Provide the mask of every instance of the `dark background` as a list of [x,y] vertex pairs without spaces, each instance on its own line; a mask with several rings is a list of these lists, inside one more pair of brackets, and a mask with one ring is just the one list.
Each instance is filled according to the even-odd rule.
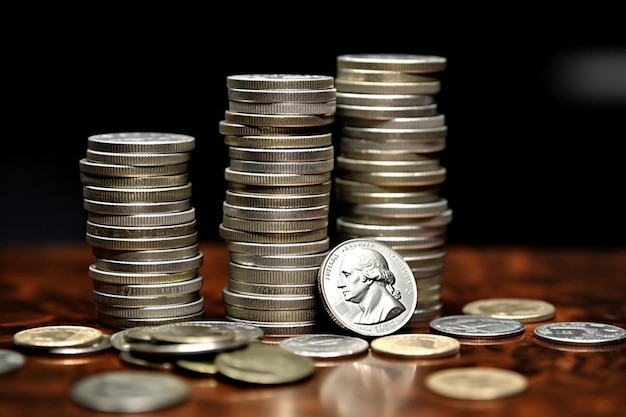
[[410,11],[398,8],[342,13],[327,5],[306,3],[279,8],[224,5],[222,10],[188,10],[178,14],[162,8],[156,17],[151,11],[67,10],[52,18],[48,10],[24,11],[6,19],[19,21],[3,36],[3,92],[5,129],[0,156],[0,244],[84,241],[86,214],[83,207],[78,161],[85,156],[89,134],[128,131],[156,131],[189,134],[197,139],[189,170],[200,239],[217,241],[225,190],[224,169],[228,164],[227,147],[217,129],[227,107],[226,76],[237,73],[299,73],[335,75],[336,55],[351,53],[407,53],[447,57],[447,69],[439,75],[443,87],[437,98],[439,112],[445,114],[448,128],[447,144],[441,160],[448,173],[442,192],[454,214],[446,236],[450,244],[510,244],[607,247],[626,245],[623,196],[624,142],[626,138],[626,47],[622,27],[583,16],[578,20],[501,15],[497,18],[480,13],[469,19],[462,11],[450,9]]

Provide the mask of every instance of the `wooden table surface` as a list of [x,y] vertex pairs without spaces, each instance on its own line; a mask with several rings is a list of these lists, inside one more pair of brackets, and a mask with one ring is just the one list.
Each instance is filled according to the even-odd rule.
[[[444,359],[430,360],[396,359],[368,353],[355,358],[317,364],[314,374],[305,380],[285,385],[235,385],[213,375],[197,376],[179,374],[193,387],[190,400],[167,409],[140,414],[144,416],[248,416],[262,417],[329,416],[354,417],[419,416],[523,416],[558,417],[626,416],[626,350],[623,343],[602,351],[580,351],[542,345],[533,338],[533,328],[542,323],[526,324],[525,337],[503,343],[480,345],[462,344],[459,355]],[[591,321],[626,327],[626,248],[600,249],[447,246],[442,295],[444,303],[443,315],[460,314],[463,306],[473,300],[497,297],[520,297],[542,299],[556,305],[556,316],[551,321]],[[0,247],[0,348],[13,348],[12,335],[20,329],[51,324],[77,324],[97,327],[109,335],[116,331],[99,325],[92,300],[92,283],[86,271],[95,258],[87,244]],[[142,369],[122,361],[114,348],[98,353],[79,356],[52,356],[27,354],[25,366],[0,376],[0,415],[4,417],[73,416],[111,415],[88,410],[72,402],[68,394],[72,384],[86,376],[109,370]],[[488,366],[514,370],[527,377],[529,385],[523,393],[499,400],[455,400],[436,395],[424,387],[424,378],[433,371],[461,366]],[[205,279],[201,292],[205,299],[206,319],[224,319],[221,291],[228,278],[228,251],[222,242],[204,242],[200,248],[205,256],[200,271]],[[410,332],[428,332],[427,327]],[[150,369],[154,372],[177,372]]]

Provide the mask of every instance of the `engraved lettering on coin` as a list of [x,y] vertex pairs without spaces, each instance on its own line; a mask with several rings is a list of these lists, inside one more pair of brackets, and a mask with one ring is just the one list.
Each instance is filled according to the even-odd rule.
[[86,326],[66,325],[50,325],[22,330],[14,334],[13,340],[16,345],[31,348],[75,347],[92,345],[100,340],[103,334],[100,330]]
[[326,257],[321,268],[318,282],[325,306],[332,319],[342,327],[367,336],[380,336],[395,332],[404,326],[411,318],[417,303],[417,287],[415,279],[409,266],[397,252],[389,246],[374,239],[358,238],[347,240],[336,246]]
[[357,337],[341,335],[327,334],[311,334],[307,335],[294,336],[283,340],[278,344],[281,348],[299,355],[315,358],[333,358],[360,354],[366,352],[369,347],[369,343],[365,340]]
[[448,336],[429,334],[396,334],[377,338],[371,341],[371,348],[374,352],[393,356],[417,358],[436,358],[454,355],[460,351],[460,344],[458,340]]
[[175,405],[184,401],[191,395],[191,389],[183,380],[175,376],[157,372],[143,371],[109,371],[82,378],[73,385],[70,392],[71,399],[78,404],[87,408],[98,411],[120,413],[133,413],[155,411]]
[[534,337],[551,342],[559,343],[589,345],[597,345],[613,343],[618,343],[626,340],[626,329],[616,326],[602,323],[588,322],[577,322],[569,322],[551,323],[539,326],[534,329]]
[[514,371],[503,369],[484,367],[464,367],[462,368],[453,368],[436,371],[428,375],[424,381],[426,387],[437,394],[452,398],[468,400],[491,400],[511,396],[523,392],[528,386],[526,377]]
[[486,338],[484,339],[511,337],[519,335],[523,333],[525,329],[524,325],[519,321],[511,319],[496,318],[483,315],[455,315],[451,316],[445,316],[431,320],[429,327],[431,332],[457,338]]

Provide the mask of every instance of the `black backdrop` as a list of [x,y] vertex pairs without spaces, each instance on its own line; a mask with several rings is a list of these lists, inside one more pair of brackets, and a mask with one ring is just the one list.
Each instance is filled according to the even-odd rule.
[[237,73],[286,73],[335,74],[336,55],[347,53],[405,53],[446,56],[449,64],[441,75],[442,90],[437,97],[439,112],[445,114],[449,137],[441,160],[448,172],[442,191],[454,213],[447,240],[455,244],[500,244],[612,246],[626,244],[622,205],[626,101],[626,45],[618,27],[605,25],[592,32],[583,30],[581,20],[567,24],[550,20],[513,23],[484,16],[467,19],[458,11],[442,10],[369,12],[364,15],[337,12],[330,6],[314,3],[278,9],[225,5],[226,9],[170,14],[164,8],[157,18],[145,12],[68,11],[59,18],[47,17],[47,11],[38,10],[36,18],[27,11],[15,17],[20,22],[5,35],[3,91],[6,127],[0,160],[0,244],[84,240],[86,214],[83,209],[78,161],[85,156],[89,134],[124,131],[156,131],[189,134],[197,139],[189,169],[199,233],[202,240],[217,240],[225,189],[224,170],[228,164],[227,147],[217,129],[227,107],[225,76]]

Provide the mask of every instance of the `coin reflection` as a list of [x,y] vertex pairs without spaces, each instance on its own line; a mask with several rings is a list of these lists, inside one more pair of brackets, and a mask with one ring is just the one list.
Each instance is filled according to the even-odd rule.
[[416,374],[417,366],[405,363],[390,363],[372,357],[368,357],[362,360],[344,364],[334,368],[323,381],[320,391],[320,396],[323,404],[329,411],[341,416],[379,417],[390,415],[402,401],[402,397],[409,391]]

